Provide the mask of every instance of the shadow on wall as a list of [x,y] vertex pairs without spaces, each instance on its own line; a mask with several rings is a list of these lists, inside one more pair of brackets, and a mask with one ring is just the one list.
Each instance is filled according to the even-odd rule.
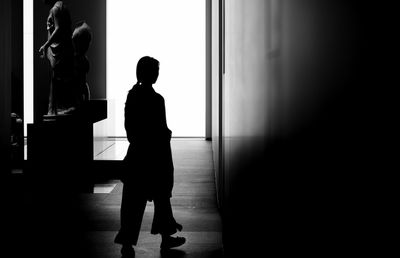
[[[376,152],[375,137],[379,125],[370,123],[371,98],[378,102],[372,91],[376,78],[370,65],[371,61],[365,43],[369,37],[364,32],[364,22],[368,21],[364,15],[365,7],[358,4],[341,1],[329,3],[315,0],[299,1],[269,1],[245,2],[239,1],[225,1],[226,9],[226,73],[224,79],[224,120],[223,157],[224,177],[218,181],[223,182],[222,213],[224,224],[224,244],[229,257],[259,257],[264,255],[323,254],[338,254],[349,248],[353,250],[370,250],[364,243],[367,221],[359,210],[368,196],[358,187],[371,175],[369,171],[379,171],[381,154]],[[276,34],[271,34],[271,21],[274,15],[270,13],[270,6],[279,2],[280,6]]]

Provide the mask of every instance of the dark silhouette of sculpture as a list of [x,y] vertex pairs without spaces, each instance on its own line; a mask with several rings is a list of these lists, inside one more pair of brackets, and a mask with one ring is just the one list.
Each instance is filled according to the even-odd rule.
[[86,80],[86,77],[89,70],[90,66],[86,53],[88,50],[92,37],[91,29],[86,22],[79,22],[72,35],[72,39],[75,52],[74,53],[74,90],[76,90],[77,104],[79,106],[90,99],[90,93],[89,86]]
[[71,87],[73,79],[73,58],[74,52],[72,42],[71,17],[68,9],[63,1],[44,0],[45,4],[53,6],[51,7],[47,21],[48,40],[38,49],[43,59],[46,56],[49,61],[51,69],[51,78],[49,100],[48,111],[48,115],[54,115],[72,112],[75,108],[75,100]]
[[49,61],[51,69],[51,78],[48,109],[47,116],[64,115],[77,113],[82,107],[84,103],[90,99],[90,94],[89,87],[86,80],[86,76],[89,70],[89,62],[86,55],[92,39],[92,34],[91,29],[86,22],[79,22],[73,32],[71,28],[71,19],[69,10],[63,1],[45,0],[45,3],[52,6],[47,19],[47,23],[48,39],[45,43],[39,50],[42,58],[46,56]]
[[173,171],[174,171],[170,145],[171,132],[167,126],[164,100],[162,96],[154,91],[152,85],[156,82],[159,72],[159,62],[155,59],[147,56],[140,59],[137,65],[137,77],[138,81],[129,92],[125,105],[125,127],[128,140],[130,144],[125,158],[126,170],[121,179],[124,183],[121,210],[121,227],[114,241],[122,246],[121,253],[125,256],[134,257],[134,250],[132,246],[137,244],[143,215],[147,201],[153,201],[155,209],[151,231],[152,234],[161,234],[162,240],[160,248],[165,250],[185,244],[185,237],[171,237],[178,231],[182,231],[182,226],[176,222],[173,216],[170,200],[174,181]]

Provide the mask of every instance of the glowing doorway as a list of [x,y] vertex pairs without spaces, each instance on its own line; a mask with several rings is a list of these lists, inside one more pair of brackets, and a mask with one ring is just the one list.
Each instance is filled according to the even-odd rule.
[[107,98],[110,104],[108,118],[112,120],[113,127],[108,127],[108,136],[125,136],[124,123],[124,105],[128,91],[136,82],[136,63],[143,56],[152,56],[160,61],[160,76],[154,87],[165,99],[168,125],[173,132],[173,137],[205,137],[205,131],[205,18],[205,0],[114,0],[107,2]]

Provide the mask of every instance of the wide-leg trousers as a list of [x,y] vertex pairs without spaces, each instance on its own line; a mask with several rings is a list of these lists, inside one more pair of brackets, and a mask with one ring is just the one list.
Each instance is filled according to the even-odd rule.
[[[148,196],[142,187],[138,184],[127,182],[123,184],[122,204],[121,202],[120,219],[121,227],[115,239],[115,243],[126,245],[137,245],[137,243],[141,227],[143,217],[146,206],[148,200]],[[177,232],[177,225],[173,215],[169,196],[156,196],[153,198],[154,206],[154,212],[151,233],[154,234],[171,235]]]

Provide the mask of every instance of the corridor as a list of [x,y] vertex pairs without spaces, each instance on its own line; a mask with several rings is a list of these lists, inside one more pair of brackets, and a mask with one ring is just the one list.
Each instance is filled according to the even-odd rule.
[[[166,255],[161,256],[159,247],[161,240],[159,236],[151,235],[150,231],[154,208],[153,203],[148,202],[143,220],[139,241],[136,251],[136,257],[140,258],[155,257],[222,257],[222,247],[221,222],[217,209],[216,194],[212,158],[211,143],[202,139],[178,139],[171,141],[175,170],[175,182],[172,200],[173,209],[176,220],[183,225],[183,231],[177,234],[186,238],[187,242],[182,246],[173,250]],[[122,190],[122,183],[118,180],[95,185],[95,194],[82,194],[82,203],[88,204],[82,207],[86,216],[87,231],[85,238],[91,247],[92,257],[103,258],[119,257],[120,246],[114,244],[113,240],[119,227],[119,213]],[[121,155],[124,155],[128,144],[126,140],[120,140],[110,141],[105,151],[101,151],[95,159],[121,159]]]
[[[180,236],[186,237],[187,243],[166,254],[160,254],[160,237],[149,234],[154,208],[152,202],[147,204],[135,257],[192,257],[213,258],[305,256],[325,257],[376,253],[379,258],[393,239],[382,241],[387,234],[373,229],[383,228],[378,217],[385,214],[381,201],[387,199],[386,192],[378,189],[386,184],[377,178],[397,165],[393,146],[397,137],[394,133],[394,95],[385,88],[394,85],[393,26],[389,10],[397,10],[389,4],[350,1],[238,0],[205,0],[202,22],[205,36],[203,61],[197,63],[190,52],[180,59],[168,44],[177,45],[178,39],[172,36],[169,28],[161,32],[164,40],[154,41],[164,49],[155,55],[162,62],[160,79],[171,75],[181,103],[171,100],[169,83],[160,83],[166,103],[176,103],[176,111],[167,107],[168,113],[176,113],[178,124],[193,125],[189,119],[201,117],[189,112],[194,103],[182,94],[194,84],[200,84],[202,93],[193,95],[203,106],[205,126],[195,127],[205,131],[204,138],[173,138],[171,143],[175,170],[175,184],[171,201],[176,220],[184,226]],[[26,36],[22,21],[27,21],[22,0],[1,0],[0,5],[0,57],[0,148],[3,215],[4,257],[79,258],[120,258],[120,247],[113,243],[119,224],[122,184],[118,179],[128,144],[124,138],[108,138],[103,143],[96,140],[105,137],[118,137],[123,134],[105,133],[117,125],[123,130],[123,122],[115,119],[114,114],[123,114],[123,101],[118,112],[111,107],[119,104],[106,92],[117,85],[127,87],[119,92],[124,96],[137,78],[130,79],[120,83],[108,83],[110,68],[118,70],[117,77],[124,75],[134,76],[135,57],[129,58],[130,51],[137,50],[137,45],[119,46],[129,64],[125,66],[130,72],[121,71],[119,63],[108,57],[109,37],[118,40],[122,34],[107,26],[108,1],[68,1],[72,13],[88,22],[95,36],[88,55],[91,65],[87,80],[90,87],[91,105],[98,101],[110,109],[93,109],[94,130],[74,130],[77,136],[89,134],[78,141],[69,141],[71,125],[53,131],[55,138],[45,132],[41,141],[24,134],[21,122],[40,127],[47,112],[50,86],[48,65],[37,53],[46,38],[45,24],[49,9],[36,0],[30,24],[32,30]],[[24,161],[22,148],[23,140],[35,142],[39,149]],[[182,71],[182,66],[196,72],[197,65],[206,71],[201,81]],[[138,41],[143,35],[133,33],[125,23],[118,27]],[[32,53],[25,61],[25,35]],[[172,65],[162,54],[173,54],[172,60],[180,65]],[[181,19],[173,29],[186,27],[186,21]],[[25,76],[25,64],[33,64],[32,70]],[[174,137],[200,134],[179,134],[172,125]],[[185,37],[196,29],[179,31]],[[162,9],[169,19],[176,17]],[[26,101],[25,92],[33,95]],[[153,54],[143,51],[140,56]],[[144,21],[137,26],[147,27]],[[386,242],[382,248],[377,242]]]

